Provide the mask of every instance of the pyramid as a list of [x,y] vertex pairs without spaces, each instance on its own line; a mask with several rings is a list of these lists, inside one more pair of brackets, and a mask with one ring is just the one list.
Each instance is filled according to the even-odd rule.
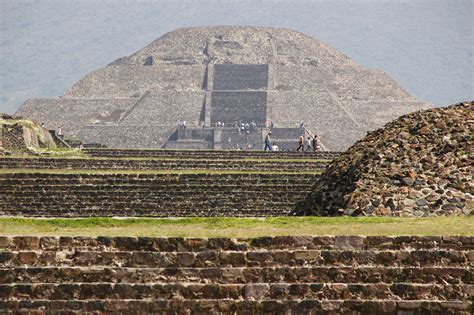
[[[107,65],[86,75],[60,97],[49,99],[28,99],[16,114],[43,122],[50,128],[61,126],[66,134],[91,142],[101,143],[110,147],[131,148],[143,148],[176,147],[202,148],[217,147],[215,142],[223,141],[225,131],[216,131],[215,125],[219,121],[229,127],[240,121],[245,122],[255,121],[259,126],[268,126],[271,122],[279,128],[280,137],[296,134],[302,120],[309,131],[320,135],[324,148],[335,151],[345,150],[369,131],[382,126],[389,121],[409,112],[432,107],[429,103],[417,101],[382,71],[364,68],[346,56],[318,40],[294,30],[260,27],[214,26],[183,28],[167,33],[132,55],[120,58]],[[190,128],[186,133],[178,133],[177,124],[184,120]],[[267,131],[263,128],[257,139]]]

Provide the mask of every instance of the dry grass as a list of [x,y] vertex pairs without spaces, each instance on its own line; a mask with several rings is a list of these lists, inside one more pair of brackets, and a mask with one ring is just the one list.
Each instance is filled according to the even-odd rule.
[[0,235],[70,235],[93,236],[153,236],[176,237],[248,237],[290,235],[386,235],[390,236],[405,235],[461,235],[474,236],[474,216],[462,217],[452,217],[414,218],[378,218],[370,217],[362,218],[342,217],[332,218],[310,217],[286,217],[261,219],[257,218],[187,218],[165,219],[133,218],[122,219],[112,218],[59,219],[42,219],[0,218]]

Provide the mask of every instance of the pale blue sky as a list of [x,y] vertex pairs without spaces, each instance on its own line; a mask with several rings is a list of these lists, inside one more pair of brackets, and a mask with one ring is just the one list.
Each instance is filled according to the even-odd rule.
[[105,65],[119,57],[133,53],[168,31],[185,26],[210,25],[254,25],[292,28],[324,41],[366,67],[383,69],[404,88],[421,100],[429,101],[439,106],[451,104],[463,100],[473,99],[473,54],[474,50],[473,5],[471,0],[413,0],[409,1],[393,0],[332,0],[328,1],[290,0],[232,0],[190,0],[186,1],[136,0],[0,0],[0,111],[14,113],[27,98],[58,96],[89,72]]

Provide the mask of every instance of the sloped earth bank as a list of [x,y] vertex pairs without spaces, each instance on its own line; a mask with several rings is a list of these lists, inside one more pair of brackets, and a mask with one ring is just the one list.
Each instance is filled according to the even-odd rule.
[[331,163],[315,185],[306,200],[298,206],[297,213],[325,216],[345,215],[362,216],[403,216],[469,215],[474,213],[473,148],[474,122],[474,102],[470,101],[450,106],[411,113],[387,124],[382,128],[370,133]]

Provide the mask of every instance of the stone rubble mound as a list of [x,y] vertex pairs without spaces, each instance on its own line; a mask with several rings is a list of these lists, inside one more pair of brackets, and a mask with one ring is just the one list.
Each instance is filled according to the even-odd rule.
[[443,108],[430,109],[409,114],[387,124],[382,128],[370,133],[331,163],[314,186],[312,192],[301,206],[306,214],[329,216],[344,215],[361,216],[413,216],[422,217],[427,216],[472,214],[474,209],[473,152],[474,118],[474,102],[470,101]]

